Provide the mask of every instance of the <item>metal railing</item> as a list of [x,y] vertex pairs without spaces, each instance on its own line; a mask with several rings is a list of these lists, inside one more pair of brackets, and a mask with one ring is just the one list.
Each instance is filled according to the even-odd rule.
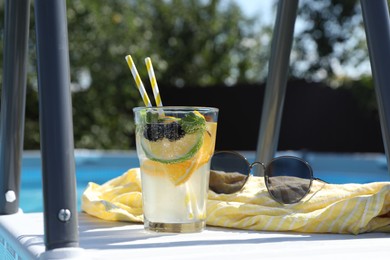
[[[70,77],[66,6],[65,0],[46,1],[42,0],[34,0],[35,8],[38,67],[39,104],[43,188],[44,206],[44,222],[45,244],[47,250],[68,247],[78,247],[79,243],[76,198],[76,187],[74,153],[72,112],[70,86]],[[1,150],[0,158],[1,166],[0,179],[0,214],[12,214],[17,212],[19,205],[20,172],[23,148],[24,114],[26,91],[26,73],[30,0],[5,0],[5,26],[4,49],[4,82],[2,91],[1,130]]]

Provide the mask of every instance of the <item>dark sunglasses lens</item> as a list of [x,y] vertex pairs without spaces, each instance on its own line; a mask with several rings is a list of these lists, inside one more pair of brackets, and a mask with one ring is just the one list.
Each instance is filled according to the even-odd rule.
[[308,163],[296,157],[280,157],[275,159],[266,167],[264,175],[265,175],[266,185],[271,196],[277,201],[284,204],[291,204],[296,203],[303,199],[309,193],[312,180],[312,169]]
[[221,193],[228,194],[234,193],[242,189],[249,175],[250,171],[250,166],[246,159],[240,155],[236,153],[230,152],[219,152],[214,154],[211,160],[210,171],[210,177],[209,188],[213,191],[217,193]]

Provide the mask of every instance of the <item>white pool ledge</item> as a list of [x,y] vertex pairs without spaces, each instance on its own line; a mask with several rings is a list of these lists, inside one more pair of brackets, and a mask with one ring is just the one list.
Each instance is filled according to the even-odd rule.
[[83,213],[79,213],[79,224],[80,248],[63,249],[45,252],[43,229],[43,213],[19,213],[14,215],[0,216],[0,246],[8,255],[6,259],[157,259],[246,259],[276,259],[280,258],[299,259],[343,259],[351,257],[351,259],[387,259],[390,254],[390,234],[382,233],[372,233],[357,235],[321,234],[246,231],[208,227],[203,233],[187,234],[172,234],[150,233],[143,230],[143,226],[139,224],[103,221],[89,216]]

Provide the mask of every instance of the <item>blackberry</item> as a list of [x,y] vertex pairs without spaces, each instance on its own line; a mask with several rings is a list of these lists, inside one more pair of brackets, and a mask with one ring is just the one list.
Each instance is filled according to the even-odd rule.
[[168,140],[173,142],[174,141],[178,140],[184,136],[185,134],[184,130],[182,129],[181,125],[176,122],[171,122],[173,123],[166,124],[164,128],[164,135]]
[[146,139],[150,141],[157,141],[163,138],[164,138],[164,125],[162,124],[153,123],[151,124],[146,124],[144,130],[143,134]]

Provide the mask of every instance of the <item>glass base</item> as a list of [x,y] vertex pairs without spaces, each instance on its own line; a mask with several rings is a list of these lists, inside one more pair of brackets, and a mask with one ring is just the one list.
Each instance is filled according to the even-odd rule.
[[204,220],[198,222],[186,223],[162,223],[152,222],[148,221],[145,217],[144,222],[144,226],[145,230],[156,232],[180,233],[191,233],[200,232],[204,229],[206,224]]

